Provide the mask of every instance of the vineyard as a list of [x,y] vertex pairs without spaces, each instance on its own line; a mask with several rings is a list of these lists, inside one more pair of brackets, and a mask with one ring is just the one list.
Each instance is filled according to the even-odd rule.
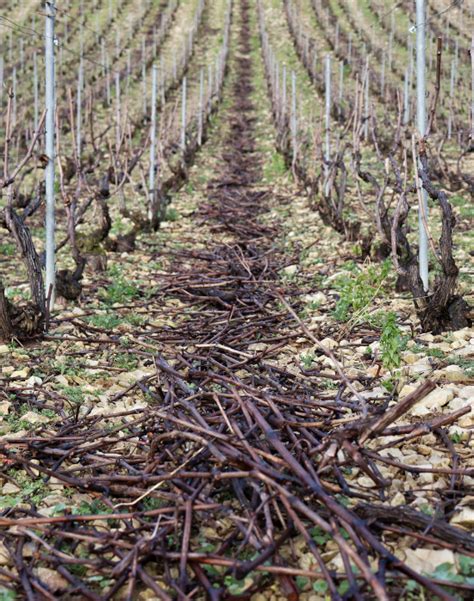
[[0,286],[0,601],[40,600],[381,601],[462,601],[474,598],[474,376],[473,277],[474,119],[474,5],[460,0],[65,0],[0,1]]

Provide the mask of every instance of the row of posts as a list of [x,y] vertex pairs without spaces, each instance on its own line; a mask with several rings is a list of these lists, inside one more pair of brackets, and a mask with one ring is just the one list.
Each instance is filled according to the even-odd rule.
[[[257,4],[259,13],[260,30],[266,64],[279,123],[289,123],[289,129],[294,163],[296,162],[298,149],[298,127],[296,86],[296,73],[291,71],[291,97],[289,115],[288,114],[286,83],[287,79],[286,66],[280,67],[269,41],[269,37],[266,30],[262,1],[258,0]],[[422,138],[426,133],[426,86],[425,82],[426,60],[425,40],[426,36],[426,13],[425,0],[416,0],[416,91],[417,105],[416,118],[418,134]],[[427,192],[422,188],[421,180],[417,183],[420,188],[419,225],[419,274],[425,291],[429,291],[428,256],[428,237],[425,224],[428,216]],[[331,56],[326,54],[325,63],[325,133],[324,154],[326,175],[331,159],[330,135],[331,127]],[[366,117],[368,118],[369,98],[369,70],[367,61],[364,77],[365,82],[364,95]],[[367,118],[364,126],[368,128]]]

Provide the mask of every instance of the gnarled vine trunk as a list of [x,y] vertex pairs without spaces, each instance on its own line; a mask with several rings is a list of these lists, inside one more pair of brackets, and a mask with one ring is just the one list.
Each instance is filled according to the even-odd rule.
[[[402,193],[393,219],[392,230],[392,251],[396,261],[397,270],[401,275],[405,276],[413,296],[417,314],[424,332],[439,333],[446,330],[454,330],[469,326],[471,322],[470,309],[465,300],[456,292],[459,270],[454,260],[452,234],[455,223],[455,218],[446,193],[433,185],[429,176],[427,155],[423,140],[420,144],[419,155],[420,164],[419,175],[423,186],[431,199],[439,204],[442,216],[442,231],[438,242],[437,259],[442,270],[436,277],[429,291],[426,292],[419,274],[419,264],[416,254],[412,251],[405,232],[404,223],[408,215],[409,207],[406,196],[406,191]],[[400,248],[404,248],[408,256],[404,266],[400,261]]]
[[12,235],[26,267],[32,300],[24,305],[19,306],[15,305],[6,298],[3,283],[0,281],[0,337],[5,341],[16,339],[23,341],[38,337],[44,332],[46,316],[46,300],[40,259],[34,246],[30,231],[22,219],[11,206],[4,209],[2,216],[2,224]]

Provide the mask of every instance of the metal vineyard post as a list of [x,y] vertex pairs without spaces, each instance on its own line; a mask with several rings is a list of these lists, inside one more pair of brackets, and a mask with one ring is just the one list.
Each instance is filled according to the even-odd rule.
[[46,155],[48,160],[45,171],[46,199],[46,294],[49,300],[48,311],[53,307],[55,291],[55,68],[54,63],[55,33],[55,0],[45,2],[46,13],[45,34],[45,81],[46,123],[45,145]]
[[[416,0],[416,58],[417,80],[417,126],[420,136],[423,137],[426,132],[426,99],[425,76],[426,59],[425,38],[425,0]],[[424,290],[427,291],[429,287],[428,272],[428,237],[424,223],[423,214],[427,217],[428,211],[427,193],[423,188],[421,191],[421,205],[419,209],[419,269],[420,277],[423,283]],[[418,183],[421,187],[421,179]]]

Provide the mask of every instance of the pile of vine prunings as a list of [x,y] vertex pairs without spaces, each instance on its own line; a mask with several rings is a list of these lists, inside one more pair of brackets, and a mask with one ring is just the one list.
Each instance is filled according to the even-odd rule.
[[[259,218],[269,197],[258,185],[260,173],[254,143],[254,107],[251,100],[252,72],[249,5],[242,0],[233,102],[222,174],[208,185],[208,197],[198,216],[234,242],[208,245],[207,251],[182,251],[174,273],[158,294],[173,296],[193,308],[179,331],[173,333],[174,354],[155,357],[156,373],[139,380],[124,392],[148,397],[144,408],[106,415],[93,415],[46,428],[36,435],[0,444],[5,463],[98,498],[106,512],[43,517],[34,506],[7,509],[0,519],[3,542],[16,569],[0,568],[2,582],[28,599],[58,599],[37,568],[54,570],[69,585],[59,598],[104,600],[113,598],[134,599],[146,588],[159,599],[248,599],[277,581],[283,598],[299,599],[298,578],[309,578],[317,591],[334,599],[398,599],[411,579],[426,589],[428,598],[470,598],[473,589],[466,583],[446,582],[420,574],[394,556],[393,548],[402,536],[474,557],[474,540],[467,532],[450,525],[444,515],[430,516],[415,510],[391,506],[384,491],[390,483],[380,472],[380,463],[420,474],[424,469],[398,464],[376,449],[378,438],[384,437],[383,449],[431,431],[443,438],[442,427],[466,412],[466,408],[423,424],[391,425],[435,387],[427,380],[396,405],[371,404],[344,373],[331,351],[314,339],[291,307],[299,308],[296,289],[278,287],[278,273],[288,260],[275,247],[276,229],[262,224]],[[334,363],[339,387],[334,392],[325,389],[317,375],[297,375],[267,362],[290,338],[305,337]],[[445,511],[464,487],[463,477],[474,472],[462,467],[455,456],[452,468],[439,468],[452,483],[445,494]],[[340,570],[330,569],[320,541],[331,541],[342,560]],[[374,483],[364,493],[347,477],[356,468]],[[314,557],[313,565],[305,569],[299,564],[296,540]],[[249,352],[250,344],[263,343],[264,351]],[[101,580],[108,584],[104,593],[95,583]]]

